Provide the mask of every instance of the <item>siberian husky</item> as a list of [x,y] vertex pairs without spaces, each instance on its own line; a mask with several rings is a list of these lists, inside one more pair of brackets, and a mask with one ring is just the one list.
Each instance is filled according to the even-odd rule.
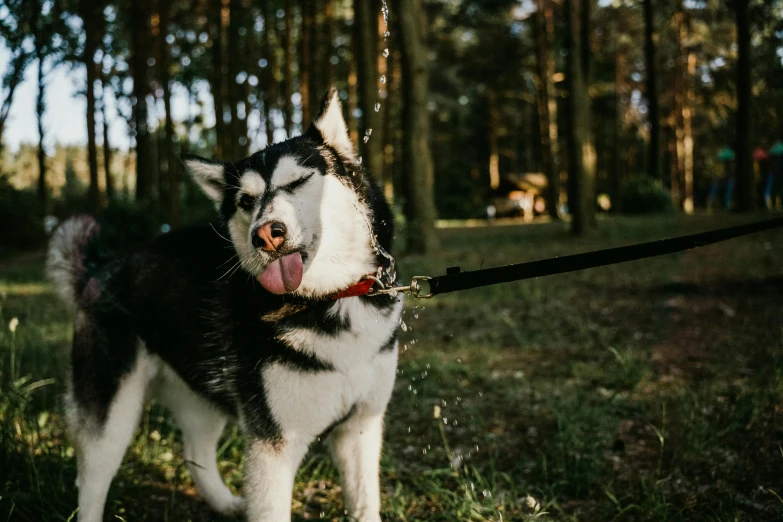
[[[398,353],[396,337],[402,305],[400,298],[367,295],[367,276],[394,281],[394,261],[388,253],[392,239],[392,213],[377,186],[360,165],[351,143],[336,92],[332,90],[325,98],[319,114],[305,134],[264,149],[243,160],[226,163],[188,156],[182,159],[193,178],[218,209],[221,225],[173,232],[130,255],[100,263],[93,255],[99,225],[90,217],[72,217],[56,231],[51,242],[47,270],[65,300],[75,308],[71,377],[67,400],[67,420],[77,456],[80,522],[102,521],[107,492],[150,396],[169,407],[183,433],[185,458],[198,491],[213,509],[224,514],[245,512],[249,521],[282,522],[290,519],[295,473],[310,444],[325,436],[343,484],[347,514],[363,522],[380,521],[379,462],[385,409],[392,393]],[[233,495],[221,479],[216,462],[216,444],[229,417],[237,420],[246,437],[244,499]]]

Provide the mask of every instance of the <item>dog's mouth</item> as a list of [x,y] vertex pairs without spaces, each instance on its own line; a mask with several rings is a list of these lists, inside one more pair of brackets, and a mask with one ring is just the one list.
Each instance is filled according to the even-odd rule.
[[303,275],[303,265],[307,255],[300,252],[296,251],[281,256],[275,257],[257,277],[260,284],[269,292],[279,295],[296,291],[299,287],[301,283]]

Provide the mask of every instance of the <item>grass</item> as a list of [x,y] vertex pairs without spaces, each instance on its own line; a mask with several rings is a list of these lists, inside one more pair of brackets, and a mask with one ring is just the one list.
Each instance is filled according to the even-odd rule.
[[[383,519],[397,521],[679,521],[783,520],[783,234],[768,232],[681,254],[459,293],[407,304],[396,390],[388,412],[382,468]],[[0,520],[72,520],[76,502],[74,454],[63,428],[61,401],[72,321],[42,278],[42,255],[0,260]],[[442,247],[436,257],[402,259],[403,273],[435,275],[458,263],[465,270],[567,254],[735,224],[748,219],[731,216],[658,217],[602,220],[598,233],[587,239],[570,239],[563,224],[439,229]],[[215,521],[216,517],[197,496],[183,462],[179,434],[160,406],[150,405],[110,493],[106,520]],[[321,444],[316,444],[305,460],[296,480],[294,511],[297,520],[344,520],[339,480]],[[240,490],[242,479],[242,438],[231,425],[219,445],[220,467],[229,485]],[[7,327],[14,317],[19,321],[14,333]]]

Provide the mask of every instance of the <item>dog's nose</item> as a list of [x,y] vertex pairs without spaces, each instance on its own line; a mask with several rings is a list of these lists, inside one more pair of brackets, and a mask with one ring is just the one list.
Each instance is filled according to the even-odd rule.
[[265,224],[256,229],[253,235],[252,243],[256,248],[260,248],[265,251],[275,251],[284,243],[287,230],[283,223],[273,221]]

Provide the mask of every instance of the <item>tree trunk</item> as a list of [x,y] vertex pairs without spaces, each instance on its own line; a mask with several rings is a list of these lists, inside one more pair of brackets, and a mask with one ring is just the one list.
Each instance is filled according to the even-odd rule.
[[131,5],[131,22],[130,27],[132,51],[131,65],[133,80],[133,95],[135,99],[134,114],[134,130],[136,157],[136,200],[147,203],[151,198],[149,142],[147,120],[148,116],[146,98],[148,92],[147,63],[148,20],[146,8],[146,0],[135,0]]
[[325,0],[324,13],[322,32],[322,40],[321,45],[323,45],[325,52],[322,62],[323,70],[322,75],[324,87],[328,89],[334,85],[335,74],[334,73],[334,64],[330,63],[333,51],[334,31],[334,24],[335,0]]
[[376,176],[381,176],[383,169],[383,146],[382,125],[380,107],[376,110],[375,105],[379,103],[378,94],[379,77],[378,66],[378,24],[377,7],[374,2],[368,2],[364,0],[354,0],[355,23],[357,30],[355,34],[356,38],[354,48],[357,53],[358,75],[360,107],[362,112],[362,124],[358,130],[362,140],[361,151],[364,163],[370,172]]
[[23,79],[25,69],[27,62],[27,55],[21,50],[18,55],[12,57],[9,66],[12,70],[4,76],[4,85],[7,90],[7,94],[0,105],[0,160],[2,159],[3,145],[2,137],[4,133],[4,129],[10,110],[16,89]]
[[266,94],[264,102],[264,115],[267,146],[271,145],[274,141],[274,127],[272,119],[272,109],[276,106],[278,101],[277,64],[275,41],[275,17],[270,1],[264,1],[262,4],[262,14],[264,21],[264,31],[263,54],[267,61],[262,77],[265,83]]
[[687,57],[687,73],[684,80],[685,85],[682,111],[683,133],[683,208],[686,213],[692,213],[694,210],[694,144],[692,128],[692,105],[694,97],[694,80],[696,72],[696,56],[691,47],[689,46]]
[[554,52],[552,48],[551,32],[552,6],[545,0],[537,0],[537,9],[533,23],[536,53],[536,71],[538,78],[537,92],[538,96],[538,104],[539,130],[544,174],[547,176],[548,183],[547,192],[547,208],[551,219],[559,219],[559,169],[556,163],[558,151],[557,103],[552,78],[554,71]]
[[582,74],[581,34],[579,21],[585,7],[582,0],[564,0],[565,30],[566,68],[567,109],[566,114],[567,127],[566,138],[566,150],[569,172],[569,208],[572,215],[571,230],[574,235],[583,235],[594,225],[594,188],[595,154],[589,135],[589,100],[587,90]]
[[[45,77],[44,73],[45,57],[43,53],[38,52],[38,93],[36,103],[37,126],[39,138],[38,149],[37,154],[39,174],[37,195],[43,211],[46,212],[48,203],[48,189],[46,179],[46,156],[44,148],[45,130],[43,123],[43,118],[45,111]],[[37,49],[41,49],[40,45]]]
[[614,38],[615,42],[615,100],[613,130],[613,141],[612,162],[610,170],[610,197],[613,211],[618,210],[622,173],[622,164],[621,157],[623,148],[622,144],[624,112],[623,102],[624,74],[624,58],[623,53],[620,47],[620,34],[622,30],[621,23],[622,19],[619,7],[616,11]]
[[106,92],[103,75],[101,72],[100,79],[101,101],[101,115],[102,123],[103,145],[102,147],[106,196],[108,201],[114,200],[115,195],[114,185],[111,173],[111,148],[109,140],[109,128],[106,104]]
[[224,47],[223,42],[227,18],[230,14],[227,6],[223,6],[220,2],[215,1],[212,16],[210,36],[212,43],[212,67],[210,81],[210,88],[213,98],[215,121],[215,155],[221,159],[228,159],[232,153],[227,144],[231,141],[227,131],[224,117],[225,107],[225,77],[227,73],[227,68],[224,64]]
[[311,0],[300,0],[300,7],[302,18],[300,49],[301,64],[299,74],[299,89],[301,98],[302,122],[303,130],[306,130],[313,118],[311,106],[311,73],[313,60],[312,59],[312,45],[314,22],[314,9],[315,3]]
[[166,38],[168,34],[169,16],[170,5],[166,0],[160,0],[160,46],[159,50],[160,82],[162,88],[165,114],[164,135],[164,149],[158,153],[165,156],[167,179],[168,202],[162,202],[168,206],[168,222],[172,229],[178,228],[180,224],[180,206],[179,173],[175,142],[176,138],[171,110],[171,95],[170,58],[168,45]]
[[500,186],[499,157],[498,130],[500,123],[500,113],[499,115],[497,96],[493,90],[489,88],[487,90],[487,105],[488,109],[487,132],[489,143],[489,173],[490,189],[495,190]]
[[92,13],[83,14],[85,39],[83,60],[86,68],[86,118],[88,145],[89,184],[88,193],[88,207],[91,212],[98,212],[101,207],[98,169],[95,124],[95,109],[96,101],[95,97],[96,69],[94,58],[100,38],[96,33],[96,27],[94,26]]
[[736,73],[737,91],[736,155],[735,169],[736,193],[736,211],[747,212],[754,209],[753,170],[751,151],[751,77],[752,71],[750,59],[750,52],[751,42],[750,33],[749,8],[747,0],[735,0],[738,53],[738,57]]
[[430,128],[428,104],[428,76],[427,47],[424,39],[426,32],[426,19],[421,0],[400,0],[397,12],[400,25],[403,77],[404,110],[403,167],[406,215],[408,222],[408,251],[416,253],[429,253],[435,250],[437,243],[434,231],[435,209],[433,195],[434,176],[430,147]]
[[660,125],[659,104],[657,90],[657,67],[654,37],[654,20],[652,0],[643,0],[644,20],[644,37],[645,43],[644,48],[646,75],[646,91],[648,106],[648,120],[650,124],[650,139],[647,158],[648,175],[660,180]]
[[283,104],[285,116],[285,123],[288,137],[292,136],[294,131],[292,94],[293,96],[293,73],[292,69],[293,65],[292,50],[292,25],[293,23],[292,0],[284,0],[284,39],[283,43],[284,65],[283,73],[284,87],[284,99]]

